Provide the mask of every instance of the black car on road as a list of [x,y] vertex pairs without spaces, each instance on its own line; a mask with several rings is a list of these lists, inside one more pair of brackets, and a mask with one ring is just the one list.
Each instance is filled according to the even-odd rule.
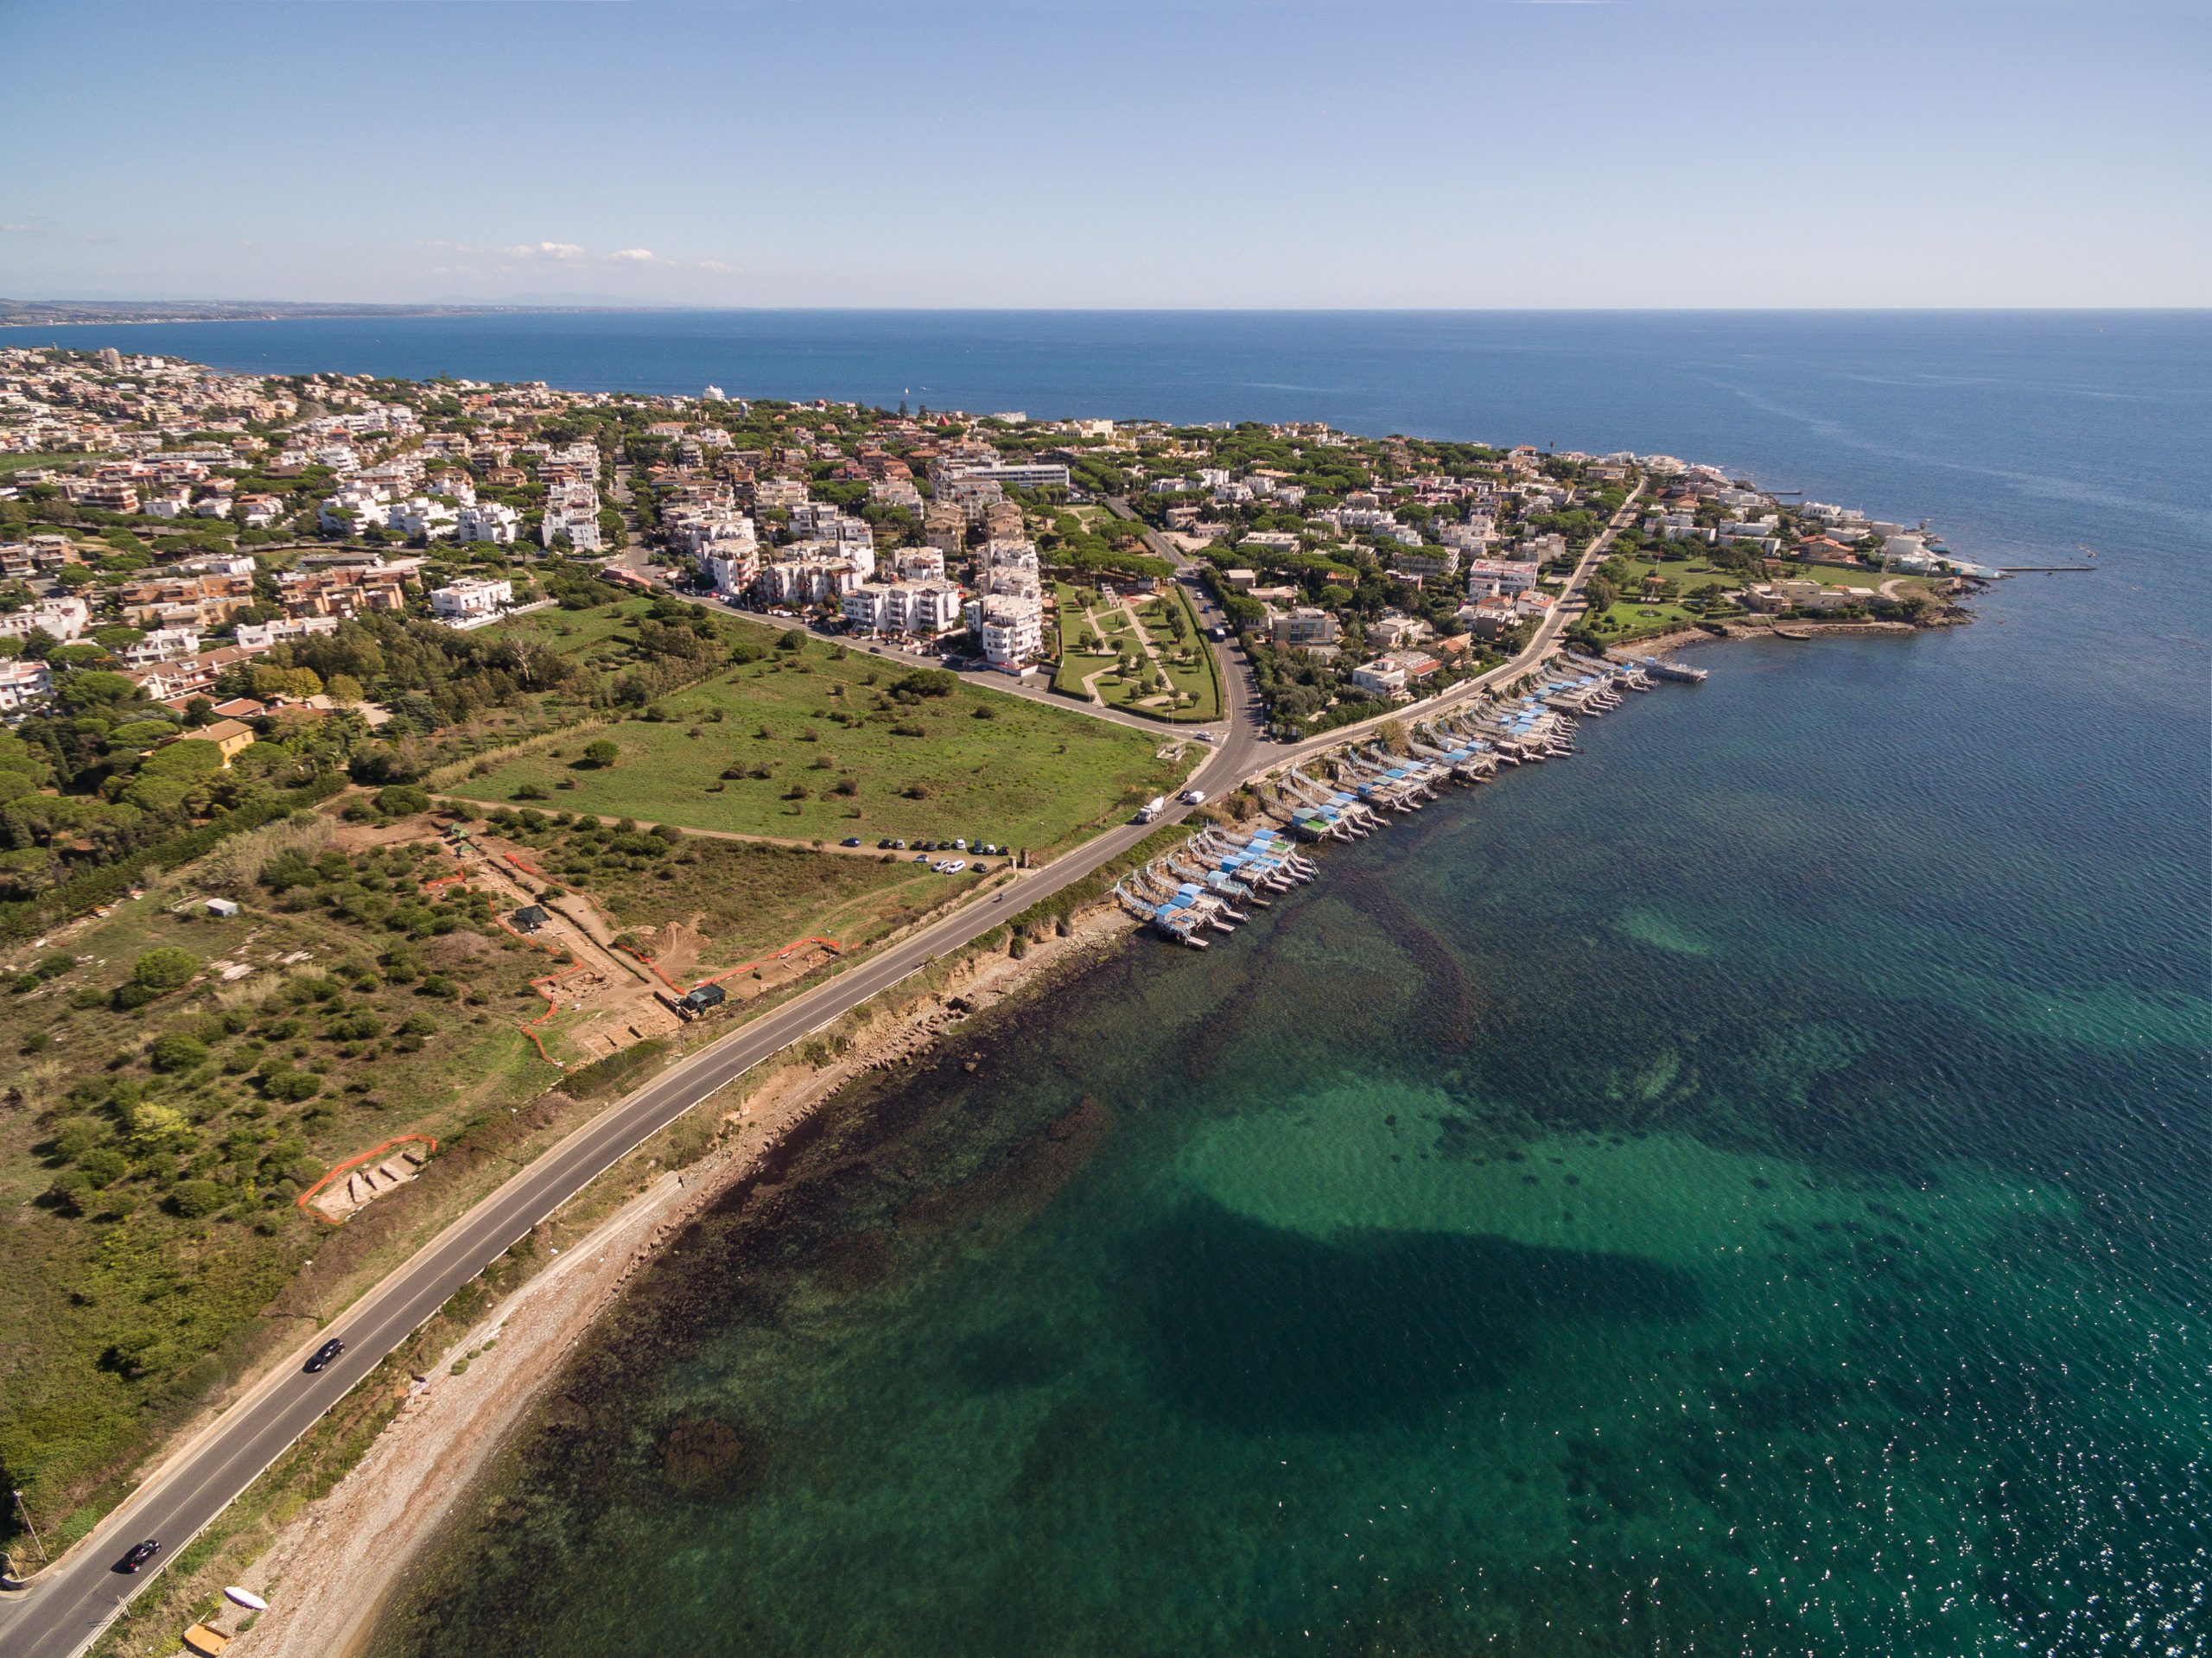
[[147,1540],[136,1544],[117,1562],[114,1570],[122,1573],[135,1574],[159,1553],[161,1546],[157,1540]]
[[327,1342],[308,1360],[304,1368],[307,1374],[317,1374],[327,1368],[346,1349],[342,1341],[334,1338]]

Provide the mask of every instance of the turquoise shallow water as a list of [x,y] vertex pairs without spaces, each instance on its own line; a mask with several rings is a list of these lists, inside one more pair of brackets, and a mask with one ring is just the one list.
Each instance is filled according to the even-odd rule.
[[1133,944],[1036,1007],[966,1034],[943,1063],[842,1100],[772,1183],[734,1196],[643,1278],[489,1478],[379,1632],[385,1655],[916,1654],[2202,1652],[2211,1648],[2212,1329],[2206,1324],[2212,975],[2203,492],[2183,459],[2205,422],[2181,348],[2174,378],[2086,377],[2050,391],[2044,359],[1976,359],[1987,422],[1919,357],[1824,382],[1828,428],[1916,430],[1921,456],[1808,437],[1793,466],[1955,492],[1956,523],[2033,551],[2101,542],[2102,574],[2005,583],[1953,633],[1710,650],[1707,686],[1663,689],[1586,727],[1580,758],[1514,774],[1326,857],[1325,879],[1204,957]]

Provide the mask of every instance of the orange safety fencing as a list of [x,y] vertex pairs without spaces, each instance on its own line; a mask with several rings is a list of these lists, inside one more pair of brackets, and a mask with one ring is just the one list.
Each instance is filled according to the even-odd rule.
[[310,1202],[318,1192],[333,1181],[365,1163],[379,1160],[394,1148],[410,1142],[427,1143],[433,1153],[438,1148],[435,1137],[416,1134],[406,1134],[386,1141],[367,1153],[362,1153],[337,1165],[296,1198],[296,1204],[302,1213],[311,1213],[317,1218],[334,1225],[340,1223],[338,1220],[310,1208]]
[[821,946],[835,956],[842,955],[845,947],[832,940],[817,937],[809,937],[794,942],[770,956],[732,968],[690,987],[683,987],[670,978],[651,957],[626,945],[615,946],[641,962],[672,990],[681,994],[734,977],[766,964],[781,960],[809,946]]
[[[518,1027],[531,1042],[545,1062],[564,1070],[566,1064],[548,1053],[535,1026],[552,1016],[558,1009],[557,1001],[549,988],[574,974],[590,970],[587,963],[579,962],[566,970],[531,980],[531,988],[545,1000],[548,1006],[537,1018]],[[498,924],[512,937],[545,950],[550,953],[561,953],[558,947],[521,932],[503,918],[498,918]]]

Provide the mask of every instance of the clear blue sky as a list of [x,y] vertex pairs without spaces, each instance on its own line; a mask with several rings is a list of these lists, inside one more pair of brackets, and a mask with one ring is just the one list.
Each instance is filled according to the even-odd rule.
[[559,299],[723,305],[1488,307],[2206,305],[2212,288],[2212,0],[2135,0],[1543,3],[1463,0],[757,0],[142,4],[0,0],[0,293],[16,297],[225,297],[380,301]]

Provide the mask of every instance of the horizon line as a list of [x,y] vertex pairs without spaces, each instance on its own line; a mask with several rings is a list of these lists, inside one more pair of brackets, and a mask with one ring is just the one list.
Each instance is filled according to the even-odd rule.
[[[1943,305],[1483,305],[1331,306],[1298,305],[804,305],[581,302],[570,304],[547,302],[287,300],[263,297],[246,299],[41,299],[0,295],[0,305],[75,307],[270,306],[309,314],[323,308],[422,314],[485,313],[550,314],[661,314],[736,313],[826,314],[1109,314],[1151,315],[1262,314],[1306,315],[1568,314],[2212,314],[2212,302],[2188,304]],[[175,318],[175,321],[259,321],[283,318]],[[48,326],[41,322],[0,322],[0,328]]]

